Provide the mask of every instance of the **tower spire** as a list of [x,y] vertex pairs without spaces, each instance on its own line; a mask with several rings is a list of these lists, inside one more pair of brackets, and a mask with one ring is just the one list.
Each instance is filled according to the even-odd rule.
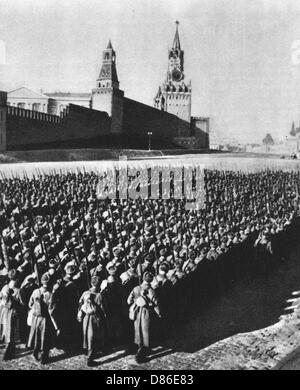
[[[102,64],[99,76],[97,80],[97,84],[98,88],[99,88],[104,85],[108,86],[107,85],[111,86],[118,89],[119,88],[119,84],[116,67],[116,54],[112,46],[111,40],[109,40],[107,48],[103,51],[103,53]],[[103,85],[103,80],[105,83]]]
[[178,29],[179,21],[174,22],[176,23],[176,30],[173,42],[172,49],[176,49],[181,50],[179,36]]
[[113,49],[111,41],[111,40],[110,38],[108,44],[107,49]]
[[175,115],[181,119],[189,123],[191,119],[191,82],[186,82],[184,72],[184,52],[181,48],[178,30],[179,21],[176,21],[176,29],[172,47],[168,52],[168,66],[167,77],[165,81],[160,87],[154,101],[155,108],[166,111]]

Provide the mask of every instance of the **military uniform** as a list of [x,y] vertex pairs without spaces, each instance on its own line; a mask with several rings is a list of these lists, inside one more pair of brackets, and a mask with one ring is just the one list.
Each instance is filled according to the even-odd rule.
[[[29,309],[31,313],[31,325],[28,342],[28,347],[34,350],[33,355],[36,360],[40,360],[42,364],[48,363],[49,353],[50,349],[54,346],[54,335],[57,330],[58,332],[58,327],[52,314],[52,309],[51,305],[52,301],[52,293],[49,291],[48,286],[50,279],[49,275],[45,274],[42,278],[42,287],[35,290],[33,292],[29,302]],[[40,352],[42,356],[39,356]]]
[[106,334],[105,317],[102,306],[102,296],[100,290],[100,280],[97,276],[93,276],[91,281],[92,287],[83,293],[80,299],[79,304],[78,320],[82,322],[83,332],[83,349],[87,350],[87,364],[92,365],[97,352],[101,350],[103,351],[105,347],[105,338]]
[[65,267],[66,275],[62,282],[61,287],[61,294],[60,301],[56,304],[59,306],[58,311],[59,312],[58,316],[59,326],[61,330],[60,338],[60,342],[63,348],[68,351],[75,349],[79,344],[80,340],[79,337],[80,331],[77,320],[77,311],[79,298],[79,294],[78,289],[76,285],[73,280],[73,277],[76,271],[76,267],[70,265]]
[[6,346],[5,347],[3,358],[5,360],[11,359],[14,355],[15,351],[15,345],[20,339],[20,315],[22,308],[23,303],[18,288],[16,288],[14,281],[11,281],[3,287],[0,293],[0,323],[1,337]]
[[116,278],[115,274],[117,269],[113,266],[108,266],[109,277],[101,283],[102,306],[105,314],[106,321],[108,345],[111,347],[117,343],[121,341],[124,335],[124,328],[125,306],[124,298],[122,290],[122,286],[120,280]]
[[134,327],[135,333],[134,342],[138,347],[138,351],[136,355],[137,362],[144,361],[145,355],[151,344],[153,336],[151,333],[154,319],[156,315],[160,316],[159,302],[155,291],[152,289],[150,284],[154,277],[150,273],[146,272],[144,275],[144,281],[141,285],[134,288],[130,294],[127,301],[133,314],[131,318],[134,322]]

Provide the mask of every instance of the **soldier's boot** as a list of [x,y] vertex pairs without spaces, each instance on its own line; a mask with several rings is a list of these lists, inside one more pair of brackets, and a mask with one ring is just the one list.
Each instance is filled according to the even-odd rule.
[[3,360],[4,361],[10,360],[14,358],[15,352],[15,347],[14,343],[8,343],[4,351]]
[[146,353],[147,349],[146,348],[142,346],[141,348],[140,346],[136,354],[135,359],[138,364],[140,364],[144,362],[145,362],[146,358]]
[[40,361],[39,350],[38,349],[34,349],[33,356],[36,361]]
[[93,349],[89,349],[91,350],[88,350],[87,355],[87,365],[88,367],[92,367],[96,365],[96,364],[95,360],[94,362],[95,356],[96,355],[94,350]]
[[43,352],[42,350],[40,363],[43,365],[49,363],[49,352],[48,350],[44,350]]

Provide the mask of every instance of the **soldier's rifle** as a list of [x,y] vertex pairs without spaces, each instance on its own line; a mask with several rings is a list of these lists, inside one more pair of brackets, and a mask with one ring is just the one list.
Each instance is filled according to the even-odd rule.
[[[125,249],[124,247],[124,257],[125,269],[127,272],[128,268],[128,255],[126,250]],[[122,221],[122,216],[120,216],[121,231],[122,229],[122,232],[124,228],[126,229],[123,224]],[[129,238],[129,233],[128,236]],[[123,240],[122,241],[123,243]]]
[[[31,244],[30,246],[31,262],[33,271],[36,273],[38,284],[39,288],[41,286],[41,282],[38,267],[37,260],[35,255],[33,246]],[[42,252],[42,254],[44,250],[42,245],[37,231],[35,230],[34,225],[34,221],[31,213],[30,223],[31,225],[30,227],[34,234],[37,238],[41,247]]]
[[30,246],[30,250],[32,261],[33,270],[36,274],[38,285],[40,288],[41,284],[41,280],[38,267],[37,260],[35,255],[34,250],[32,246]]
[[115,222],[113,214],[111,207],[111,203],[108,203],[108,206],[109,214],[112,220],[113,229],[115,236],[116,238],[117,236],[117,231]]
[[[18,244],[22,260],[24,261],[23,254],[23,243],[19,230],[18,226],[16,222],[12,223],[8,215],[8,212],[5,206],[5,204],[3,201],[3,209],[5,213],[7,222],[8,222],[9,226],[12,230],[12,231],[16,233],[17,241],[18,239]],[[5,246],[4,239],[3,241],[3,242]]]
[[[7,261],[4,256],[2,245],[2,242],[3,238],[1,239],[0,237],[0,252],[1,264],[4,264],[5,261]],[[3,228],[1,225],[0,230],[0,234],[2,238],[2,232]]]
[[[159,271],[159,264],[158,259],[159,261],[159,256],[157,252],[157,243],[155,240],[154,245],[155,258],[156,262],[156,271],[157,275]],[[154,209],[151,207],[150,206],[151,210],[153,219],[155,222],[155,216]]]
[[3,256],[3,258],[6,263],[9,267],[9,261],[7,253],[7,250],[4,238],[3,239],[2,228],[0,232],[1,246],[1,252]]
[[[140,200],[138,199],[137,201],[140,215],[142,219],[142,234],[141,241],[142,257],[144,260],[144,250],[145,242],[144,244],[145,238],[145,227],[144,216],[142,212],[140,204]],[[139,277],[139,285],[141,285],[142,281],[142,268],[141,257],[139,257],[139,264],[140,268]]]
[[85,240],[84,242],[82,235],[81,237],[79,229],[77,229],[78,231],[79,239],[83,248],[84,255],[86,262],[86,271],[87,283],[89,288],[91,287],[90,280],[90,275],[88,267],[88,258],[87,254]]
[[76,255],[73,245],[74,244],[70,242],[67,246],[66,244],[66,247],[70,255],[70,251],[75,261],[77,266],[79,267],[80,263],[80,262]]
[[20,233],[18,225],[15,221],[13,226],[12,224],[13,227],[14,225],[14,232],[15,230],[17,234],[16,235],[18,240],[18,244],[21,252],[22,254],[23,247],[23,243]]

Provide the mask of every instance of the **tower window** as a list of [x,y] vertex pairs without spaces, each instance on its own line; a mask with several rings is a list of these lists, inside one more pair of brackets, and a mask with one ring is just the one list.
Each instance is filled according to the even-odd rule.
[[107,60],[109,59],[109,53],[105,53],[104,59]]

